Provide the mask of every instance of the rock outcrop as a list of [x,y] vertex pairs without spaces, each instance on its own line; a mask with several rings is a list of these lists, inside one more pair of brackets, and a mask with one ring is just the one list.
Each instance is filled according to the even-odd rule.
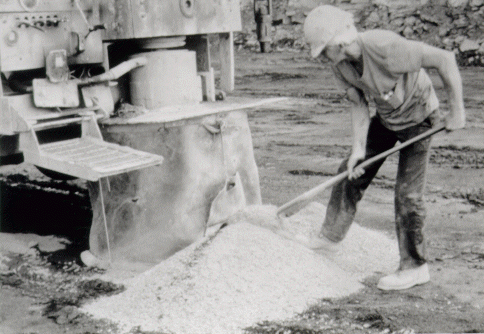
[[[380,28],[394,31],[409,39],[420,40],[432,45],[455,52],[460,66],[484,66],[484,0],[343,0],[329,1],[307,0],[273,0],[273,7],[272,48],[277,51],[285,49],[306,50],[307,46],[304,40],[302,28],[306,16],[312,8],[327,3],[339,6],[354,13],[358,29],[363,30]],[[258,51],[260,47],[255,32],[251,1],[242,1],[244,29],[236,37],[236,43],[239,48],[245,48]]]

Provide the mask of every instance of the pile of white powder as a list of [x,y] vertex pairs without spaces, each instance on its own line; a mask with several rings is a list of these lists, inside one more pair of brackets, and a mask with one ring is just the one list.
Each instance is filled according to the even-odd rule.
[[[254,206],[233,216],[227,226],[188,247],[147,271],[125,282],[127,289],[122,293],[114,296],[99,298],[81,309],[95,318],[104,318],[119,324],[124,332],[138,326],[142,331],[158,331],[180,334],[220,334],[242,333],[244,328],[265,320],[281,320],[290,318],[323,298],[343,297],[358,291],[362,286],[358,280],[375,272],[390,272],[396,269],[398,262],[398,248],[395,241],[382,234],[354,224],[342,244],[341,251],[330,255],[316,253],[291,240],[285,239],[269,230],[279,225],[273,206]],[[313,203],[286,222],[288,228],[299,234],[319,230],[326,208],[319,203]]]

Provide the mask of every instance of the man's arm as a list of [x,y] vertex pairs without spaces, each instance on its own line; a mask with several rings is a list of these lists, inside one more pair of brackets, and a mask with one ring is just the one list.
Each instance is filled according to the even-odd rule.
[[453,130],[465,127],[465,111],[463,99],[462,82],[455,56],[452,52],[428,45],[424,44],[423,50],[422,67],[427,68],[433,68],[437,70],[439,75],[443,82],[449,98],[449,105],[450,111],[446,118],[446,130]]
[[365,158],[366,150],[366,145],[368,132],[370,121],[370,114],[368,104],[362,91],[353,87],[347,90],[347,97],[352,103],[351,111],[352,129],[353,140],[352,145],[352,151],[347,164],[349,175],[349,179],[355,179],[361,176],[364,172],[362,169],[354,168],[358,162]]

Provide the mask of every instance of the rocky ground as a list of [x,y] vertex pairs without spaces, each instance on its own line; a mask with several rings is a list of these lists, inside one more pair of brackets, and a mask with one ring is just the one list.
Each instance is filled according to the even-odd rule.
[[[423,41],[432,45],[455,52],[461,66],[484,66],[484,2],[480,0],[463,0],[445,1],[439,0],[417,1],[392,0],[370,1],[361,0],[345,1],[314,1],[292,0],[274,0],[272,12],[273,24],[271,36],[272,40],[272,48],[277,50],[288,49],[306,49],[302,29],[305,17],[314,6],[321,4],[332,4],[354,13],[356,24],[360,31],[371,29],[385,29],[394,31],[410,39]],[[244,30],[236,35],[236,43],[242,48],[259,51],[260,46],[257,40],[253,9],[249,3],[243,8]]]

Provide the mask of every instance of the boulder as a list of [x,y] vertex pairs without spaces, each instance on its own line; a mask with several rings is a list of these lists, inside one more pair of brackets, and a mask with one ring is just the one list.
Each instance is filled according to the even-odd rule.
[[297,13],[291,17],[291,23],[294,24],[303,24],[305,20],[306,16],[301,12],[299,12]]
[[417,18],[414,16],[410,16],[406,18],[405,19],[405,24],[406,26],[410,26],[410,27],[415,25],[417,21]]
[[472,7],[482,7],[484,4],[484,0],[470,0],[469,6],[470,5]]
[[476,51],[479,50],[480,46],[478,42],[466,38],[460,45],[459,48],[460,52]]
[[403,26],[404,24],[404,19],[402,18],[397,18],[393,20],[392,19],[392,24],[397,27]]
[[408,26],[407,25],[403,31],[403,35],[407,38],[409,38],[413,36],[413,29],[410,27]]
[[483,54],[484,56],[484,41],[480,46],[478,50],[476,51],[480,54]]
[[440,27],[439,28],[439,36],[442,37],[448,36],[452,29],[448,26],[442,26]]
[[468,4],[468,0],[448,0],[448,5],[451,7],[462,7]]

